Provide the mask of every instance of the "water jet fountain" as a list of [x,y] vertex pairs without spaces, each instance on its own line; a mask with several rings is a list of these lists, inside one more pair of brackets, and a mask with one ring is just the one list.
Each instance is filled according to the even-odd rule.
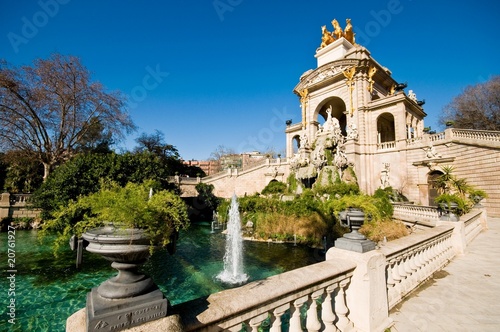
[[216,279],[217,279],[224,283],[237,285],[245,283],[248,279],[248,275],[243,270],[243,241],[241,233],[241,225],[240,216],[238,208],[239,207],[235,193],[232,198],[231,205],[229,211],[229,218],[227,226],[226,245],[224,259],[224,269],[217,275]]

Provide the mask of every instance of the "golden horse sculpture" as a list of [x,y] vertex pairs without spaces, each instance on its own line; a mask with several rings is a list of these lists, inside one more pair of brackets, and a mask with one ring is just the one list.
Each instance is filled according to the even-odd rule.
[[322,26],[322,41],[320,47],[320,49],[343,37],[347,40],[354,45],[355,43],[355,36],[352,25],[350,19],[346,19],[346,26],[344,32],[335,18],[331,23],[334,29],[334,32],[329,32],[326,28],[326,26]]
[[335,19],[331,22],[334,29],[333,33],[332,31],[332,36],[333,36],[335,40],[339,39],[344,36],[344,33],[337,20]]
[[344,30],[344,38],[354,45],[355,43],[355,35],[353,31],[353,28],[351,23],[351,19],[346,19],[346,26]]
[[326,26],[322,26],[322,41],[320,45],[320,48],[322,48],[330,44],[334,41],[334,39],[331,34],[326,28]]

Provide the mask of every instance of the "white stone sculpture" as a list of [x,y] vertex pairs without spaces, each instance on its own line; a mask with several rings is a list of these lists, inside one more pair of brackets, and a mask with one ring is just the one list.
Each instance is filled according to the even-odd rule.
[[416,95],[413,90],[409,90],[408,95],[409,99],[414,100],[412,101],[417,102],[417,98]]

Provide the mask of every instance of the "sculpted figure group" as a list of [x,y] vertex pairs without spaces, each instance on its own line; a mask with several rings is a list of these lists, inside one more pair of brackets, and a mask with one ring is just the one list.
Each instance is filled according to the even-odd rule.
[[350,19],[346,19],[346,26],[343,31],[337,20],[335,19],[331,22],[334,29],[332,33],[325,27],[327,26],[322,26],[322,41],[320,47],[320,49],[343,37],[347,40],[354,45],[355,43],[355,36],[352,25]]

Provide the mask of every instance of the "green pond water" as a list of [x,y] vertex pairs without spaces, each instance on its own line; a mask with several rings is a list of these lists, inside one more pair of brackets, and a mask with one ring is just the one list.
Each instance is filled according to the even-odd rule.
[[[110,267],[110,263],[99,256],[85,251],[83,267],[75,269],[75,260],[76,254],[68,249],[57,258],[53,257],[50,241],[40,244],[37,240],[37,231],[15,231],[15,273],[6,272],[13,269],[8,264],[8,233],[0,233],[0,268],[2,275],[0,286],[0,331],[65,331],[66,318],[85,306],[87,292],[109,278],[116,275],[117,271]],[[165,251],[157,251],[143,267],[144,272],[150,275],[173,305],[204,296],[229,288],[214,278],[223,268],[223,259],[225,247],[225,236],[219,233],[212,234],[210,223],[197,223],[191,225],[189,230],[181,233],[175,255],[171,256]],[[324,258],[320,250],[289,244],[282,244],[244,241],[244,255],[245,273],[250,276],[250,281],[263,279],[273,275],[318,262]],[[9,302],[15,298],[15,325],[9,322]],[[8,277],[15,274],[15,295],[10,292],[12,278]]]

